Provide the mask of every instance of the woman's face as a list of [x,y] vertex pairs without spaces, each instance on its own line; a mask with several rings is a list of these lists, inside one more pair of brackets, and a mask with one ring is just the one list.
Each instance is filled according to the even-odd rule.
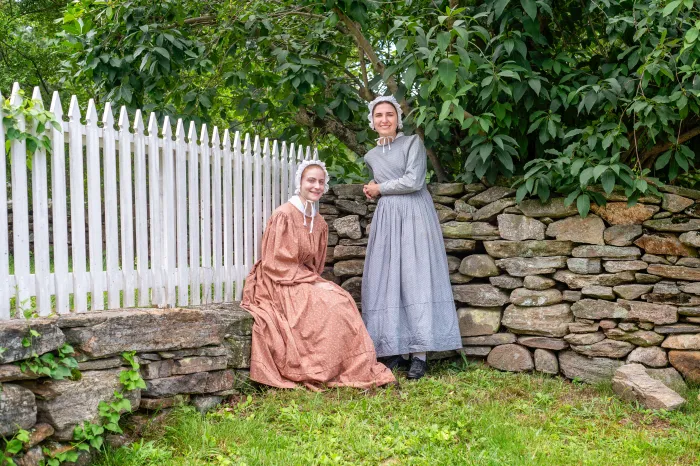
[[374,126],[380,137],[396,136],[397,130],[398,118],[396,108],[390,103],[385,102],[376,105],[373,111],[373,118]]
[[303,200],[315,202],[319,200],[324,193],[325,187],[325,172],[319,165],[309,165],[302,173],[300,191],[300,196]]

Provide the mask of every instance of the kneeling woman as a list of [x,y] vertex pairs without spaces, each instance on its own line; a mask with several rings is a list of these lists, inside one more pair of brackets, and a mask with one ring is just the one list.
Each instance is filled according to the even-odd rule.
[[270,218],[263,237],[261,258],[255,265],[246,279],[242,304],[254,317],[250,376],[254,381],[281,388],[292,388],[300,384],[312,389],[342,386],[369,388],[396,382],[393,374],[383,365],[377,362],[373,344],[352,297],[341,287],[320,277],[325,262],[328,232],[328,227],[324,219],[315,211],[314,204],[328,189],[328,174],[322,161],[304,161],[296,173],[297,195],[277,209]]

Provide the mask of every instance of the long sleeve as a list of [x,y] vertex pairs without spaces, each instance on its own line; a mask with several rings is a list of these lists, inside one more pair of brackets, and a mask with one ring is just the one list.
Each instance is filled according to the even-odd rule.
[[420,190],[425,184],[426,173],[427,169],[426,150],[420,138],[416,135],[410,136],[406,148],[406,167],[404,175],[397,179],[385,181],[379,184],[380,192],[382,195],[405,194]]
[[328,240],[328,228],[325,224],[323,230],[321,233],[319,242],[318,249],[315,259],[316,271],[320,276],[323,272],[324,268],[327,254]]
[[276,212],[271,218],[265,231],[262,244],[262,256],[260,263],[263,273],[274,282],[283,285],[290,285],[303,282],[313,282],[317,280],[317,274],[299,262],[299,240],[291,219],[283,212]]

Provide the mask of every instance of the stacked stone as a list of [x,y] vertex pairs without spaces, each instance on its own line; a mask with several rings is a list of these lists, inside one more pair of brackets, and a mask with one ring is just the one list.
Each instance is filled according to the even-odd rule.
[[[147,388],[123,392],[131,402],[132,410],[163,410],[182,403],[190,402],[202,411],[211,408],[226,396],[236,393],[248,380],[252,318],[235,304],[202,306],[196,309],[137,309],[68,315],[50,319],[0,321],[0,344],[5,350],[0,356],[0,435],[10,439],[19,429],[32,430],[32,439],[23,456],[16,458],[18,464],[38,464],[44,457],[42,446],[53,452],[66,448],[65,442],[72,440],[74,428],[85,421],[99,422],[98,406],[101,401],[110,402],[114,400],[114,392],[121,389],[119,375],[129,364],[120,357],[123,352],[135,351]],[[56,380],[21,371],[18,363],[31,357],[32,351],[39,355],[59,349],[65,343],[70,344],[76,351],[80,374],[77,380]],[[29,334],[30,328],[39,333],[26,348],[21,341]]]

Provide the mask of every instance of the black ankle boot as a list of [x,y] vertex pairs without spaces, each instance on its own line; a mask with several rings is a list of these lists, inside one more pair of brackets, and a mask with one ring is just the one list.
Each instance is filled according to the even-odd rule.
[[407,379],[417,380],[421,378],[425,375],[427,368],[427,362],[414,356],[411,360],[411,364],[410,369],[407,375]]
[[395,355],[397,356],[392,356],[388,357],[381,361],[389,370],[408,371],[409,369],[409,360],[404,358],[400,355]]

